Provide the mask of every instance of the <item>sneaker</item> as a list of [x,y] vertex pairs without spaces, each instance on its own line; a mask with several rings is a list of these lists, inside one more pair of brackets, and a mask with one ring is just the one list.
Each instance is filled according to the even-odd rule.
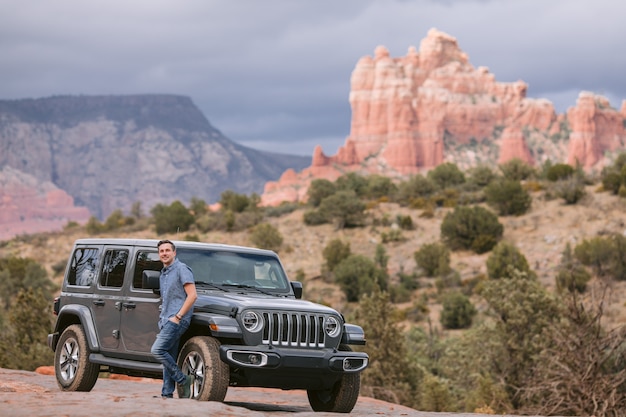
[[193,386],[194,382],[194,377],[189,375],[185,375],[185,381],[180,384],[179,384],[182,391],[180,397],[181,398],[190,398],[191,396],[191,387]]

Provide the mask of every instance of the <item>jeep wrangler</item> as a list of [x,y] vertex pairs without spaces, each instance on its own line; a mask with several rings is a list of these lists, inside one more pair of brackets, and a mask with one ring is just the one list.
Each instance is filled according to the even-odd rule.
[[[368,354],[352,350],[351,345],[364,345],[366,341],[362,327],[346,323],[343,316],[332,308],[302,300],[302,284],[288,279],[277,254],[271,251],[229,245],[176,241],[177,257],[193,270],[198,295],[191,323],[181,340],[177,361],[184,373],[195,376],[191,397],[198,400],[223,401],[229,386],[306,390],[312,410],[349,413],[356,403],[360,388],[360,374],[368,365]],[[162,366],[149,352],[158,332],[158,319],[161,302],[159,294],[159,277],[162,266],[157,250],[157,240],[111,239],[79,239],[75,243],[67,265],[60,295],[55,299],[54,310],[57,317],[54,332],[48,336],[48,345],[55,353],[54,367],[58,386],[65,391],[91,391],[101,371],[162,379]]]

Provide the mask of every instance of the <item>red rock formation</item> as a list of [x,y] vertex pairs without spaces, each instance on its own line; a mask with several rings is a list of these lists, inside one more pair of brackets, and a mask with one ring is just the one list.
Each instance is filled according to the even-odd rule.
[[[532,164],[540,164],[548,160],[573,162],[578,161],[587,168],[597,165],[606,151],[617,151],[626,139],[622,122],[626,116],[626,100],[620,113],[612,109],[605,98],[582,93],[576,106],[563,115],[557,115],[552,104],[546,99],[527,99],[527,85],[523,82],[499,83],[486,67],[474,68],[454,37],[431,28],[418,51],[412,46],[405,57],[392,58],[384,46],[377,47],[373,57],[365,56],[358,61],[352,73],[350,99],[352,117],[350,134],[335,156],[326,156],[318,145],[314,151],[312,166],[294,176],[290,172],[288,180],[268,183],[262,196],[262,204],[271,205],[280,203],[285,197],[292,201],[304,201],[309,183],[316,178],[334,179],[346,172],[377,173],[394,177],[401,177],[431,169],[445,161],[454,162],[463,170],[479,162],[495,165],[517,158]],[[491,155],[482,155],[486,147]],[[492,149],[498,150],[495,159]]]
[[90,218],[90,212],[84,207],[75,207],[73,198],[64,191],[57,188],[51,183],[39,184],[34,177],[8,167],[5,167],[0,173],[0,240],[9,239],[20,234],[29,234],[48,231],[61,230],[70,220],[79,223],[84,223]]
[[584,168],[588,169],[598,165],[602,162],[605,152],[623,149],[626,136],[623,123],[624,117],[623,113],[624,105],[622,105],[622,114],[611,108],[607,99],[589,92],[581,92],[578,98],[576,106],[568,109],[567,115],[572,131],[570,135],[569,150],[567,163],[571,165],[579,164]]

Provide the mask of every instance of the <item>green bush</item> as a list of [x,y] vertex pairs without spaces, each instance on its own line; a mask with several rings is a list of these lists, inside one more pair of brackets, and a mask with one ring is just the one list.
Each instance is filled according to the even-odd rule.
[[314,179],[307,190],[307,202],[314,207],[318,207],[323,199],[333,194],[338,190],[334,183],[326,179]]
[[376,174],[374,174],[367,177],[367,184],[366,188],[364,192],[364,196],[371,199],[379,199],[383,197],[391,197],[396,194],[397,186],[392,182],[391,178],[383,176]]
[[312,226],[329,223],[329,220],[326,215],[316,208],[312,210],[308,210],[304,212],[303,217],[303,221],[307,226]]
[[453,212],[449,212],[444,218],[440,227],[443,242],[452,250],[461,250],[459,249],[471,250],[479,254],[487,252],[493,248],[501,238],[503,234],[503,227],[494,213],[480,206],[456,206]]
[[250,233],[250,239],[253,245],[259,248],[266,249],[278,252],[283,242],[283,237],[279,230],[270,224],[268,223],[260,223],[253,228]]
[[513,215],[520,215],[526,213],[532,205],[532,198],[528,192],[524,189],[519,181],[503,179],[491,182],[485,189],[485,194],[488,204],[492,207],[497,210],[499,214],[504,216]]
[[586,194],[584,180],[577,176],[571,176],[568,178],[557,180],[554,185],[554,192],[556,196],[563,199],[566,204],[575,204],[583,198]]
[[50,365],[55,361],[53,353],[46,344],[47,336],[51,332],[52,326],[51,301],[47,294],[40,288],[30,287],[19,291],[12,300],[11,307],[7,313],[7,323],[0,323],[0,332],[3,336],[0,340],[0,367],[33,371],[39,366]]
[[431,277],[444,275],[450,272],[450,253],[447,247],[439,243],[424,244],[420,249],[414,252],[414,258],[417,265],[424,271],[425,275]]
[[456,291],[452,291],[444,295],[442,302],[442,310],[440,316],[440,321],[443,327],[447,329],[463,329],[468,328],[471,326],[473,318],[476,315],[477,311],[470,301],[469,298],[460,292]]
[[414,230],[415,228],[412,218],[410,215],[397,215],[396,220],[397,223],[401,230]]
[[626,280],[626,236],[616,233],[606,236],[593,238],[589,240],[585,240],[575,247],[574,252],[575,257],[584,265],[591,267],[595,274],[600,277],[612,278],[619,281]]
[[471,168],[468,172],[470,176],[468,182],[469,182],[479,187],[484,187],[488,185],[492,181],[498,178],[491,168],[485,165],[478,165],[478,166]]
[[461,184],[465,183],[465,175],[458,167],[458,166],[452,163],[444,163],[435,167],[435,168],[428,172],[427,177],[429,179],[441,190],[454,187]]
[[368,187],[368,182],[367,178],[354,172],[350,172],[345,174],[340,177],[335,181],[335,185],[338,191],[353,191],[357,196],[361,197],[365,195]]
[[321,215],[326,219],[330,219],[334,222],[337,229],[343,229],[344,227],[359,226],[363,224],[365,219],[364,211],[366,207],[364,202],[360,200],[355,191],[351,190],[343,190],[323,199],[318,209]]
[[193,216],[185,206],[179,201],[175,201],[169,205],[158,204],[151,210],[154,220],[157,234],[175,233],[188,231],[195,220]]
[[345,243],[340,239],[333,239],[325,246],[322,252],[326,267],[329,272],[332,272],[339,263],[351,255],[351,250],[349,241]]
[[364,295],[370,294],[376,290],[382,290],[386,289],[386,282],[384,279],[384,275],[381,270],[376,267],[375,263],[371,259],[361,255],[352,254],[340,262],[334,269],[335,280],[340,286],[346,295],[348,301],[352,302],[357,301]]
[[526,258],[518,249],[514,244],[504,241],[500,241],[493,249],[486,261],[487,275],[491,279],[511,278],[514,270],[516,270],[529,275],[530,276],[535,276],[535,274],[530,268]]
[[514,158],[509,161],[505,163],[499,165],[499,168],[505,178],[509,180],[518,181],[526,180],[535,174],[535,169],[525,162],[518,158]]
[[586,291],[587,284],[591,278],[590,274],[580,262],[575,259],[572,252],[570,244],[568,243],[562,255],[561,261],[557,271],[556,282],[557,290],[561,292],[565,291],[582,293]]
[[221,209],[226,211],[229,210],[235,213],[240,213],[246,210],[252,210],[256,208],[260,200],[257,194],[252,194],[249,198],[247,195],[235,193],[235,191],[227,190],[221,193],[221,198],[219,202],[221,206]]
[[33,259],[10,256],[0,259],[0,308],[8,309],[12,300],[16,297],[18,293],[31,289],[36,290],[40,290],[46,300],[50,300],[54,291],[56,290],[55,286],[48,276],[45,268]]
[[557,163],[557,164],[550,166],[547,170],[546,174],[546,178],[550,181],[555,182],[559,180],[563,180],[569,178],[574,174],[575,170],[571,165],[562,163]]
[[425,178],[422,174],[418,174],[410,177],[407,181],[401,182],[398,186],[398,190],[396,196],[396,201],[401,204],[406,205],[412,204],[411,202],[420,197],[427,197],[435,191],[436,187],[432,180]]

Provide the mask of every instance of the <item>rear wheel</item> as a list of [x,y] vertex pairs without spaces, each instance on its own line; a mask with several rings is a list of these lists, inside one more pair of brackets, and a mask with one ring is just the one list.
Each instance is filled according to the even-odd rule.
[[68,327],[63,331],[55,350],[55,373],[58,385],[64,391],[90,391],[96,383],[99,373],[99,365],[91,363],[89,360],[90,351],[82,325],[75,324]]
[[[351,412],[357,402],[360,390],[360,373],[345,373],[340,380],[336,382],[332,388],[327,390],[307,390],[307,394],[309,402],[313,410],[317,412],[328,412],[347,413]],[[346,345],[341,345],[339,350],[344,351],[351,351],[350,347]]]
[[197,336],[188,340],[184,345],[179,355],[178,362],[179,366],[184,374],[193,376],[195,378],[191,398],[203,401],[224,401],[229,384],[229,366],[220,360],[219,353],[220,342],[210,336]]

